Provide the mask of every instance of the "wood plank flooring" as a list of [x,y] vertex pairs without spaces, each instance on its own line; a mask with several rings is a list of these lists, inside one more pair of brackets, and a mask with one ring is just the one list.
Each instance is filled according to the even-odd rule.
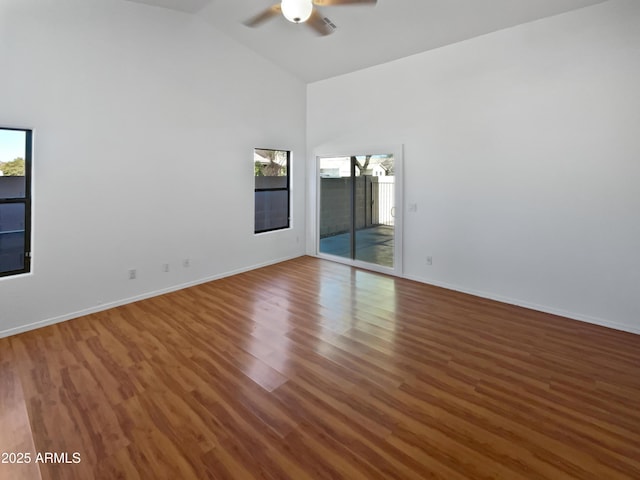
[[[0,451],[68,454],[68,463],[0,464],[0,479],[324,479],[553,479],[640,479],[640,337],[308,257],[301,258],[0,340]],[[72,464],[72,453],[78,452],[81,462]]]

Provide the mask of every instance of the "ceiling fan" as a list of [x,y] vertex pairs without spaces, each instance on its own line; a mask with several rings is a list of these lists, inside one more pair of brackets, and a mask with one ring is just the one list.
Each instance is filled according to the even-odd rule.
[[281,2],[270,7],[261,12],[244,22],[244,25],[251,27],[258,27],[266,21],[281,14],[289,21],[295,23],[305,23],[317,33],[324,36],[332,33],[337,28],[335,24],[321,13],[317,7],[348,5],[353,5],[357,4],[366,5],[375,5],[378,0],[281,0]]

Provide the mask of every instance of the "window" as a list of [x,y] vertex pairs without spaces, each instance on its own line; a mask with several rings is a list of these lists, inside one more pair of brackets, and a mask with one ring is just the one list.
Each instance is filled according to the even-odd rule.
[[29,272],[30,268],[31,169],[32,130],[0,128],[0,276],[6,276]]
[[255,233],[259,233],[288,228],[290,224],[290,205],[289,194],[290,182],[289,178],[290,166],[290,152],[282,150],[262,149],[254,149],[255,202],[255,222],[254,229]]

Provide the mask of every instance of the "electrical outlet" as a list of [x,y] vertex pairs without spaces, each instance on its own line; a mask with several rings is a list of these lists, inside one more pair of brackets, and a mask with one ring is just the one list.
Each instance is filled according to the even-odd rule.
[[427,255],[426,260],[427,265],[431,266],[433,262],[432,260],[432,256],[428,256]]
[[136,269],[130,269],[129,272],[129,279],[132,280],[137,278],[137,273]]
[[170,264],[166,263],[164,265],[163,263],[162,270],[164,272],[169,272],[170,268],[169,269],[169,265]]
[[184,259],[182,263],[184,268],[189,268],[190,266],[190,259]]

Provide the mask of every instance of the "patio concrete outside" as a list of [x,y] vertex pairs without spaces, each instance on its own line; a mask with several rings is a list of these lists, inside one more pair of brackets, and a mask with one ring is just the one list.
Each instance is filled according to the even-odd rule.
[[[373,227],[362,229],[356,231],[356,259],[362,261],[388,267],[393,267],[394,237],[394,226],[389,226],[382,225]],[[337,234],[339,235],[328,236],[320,239],[320,253],[350,258],[350,233]]]

